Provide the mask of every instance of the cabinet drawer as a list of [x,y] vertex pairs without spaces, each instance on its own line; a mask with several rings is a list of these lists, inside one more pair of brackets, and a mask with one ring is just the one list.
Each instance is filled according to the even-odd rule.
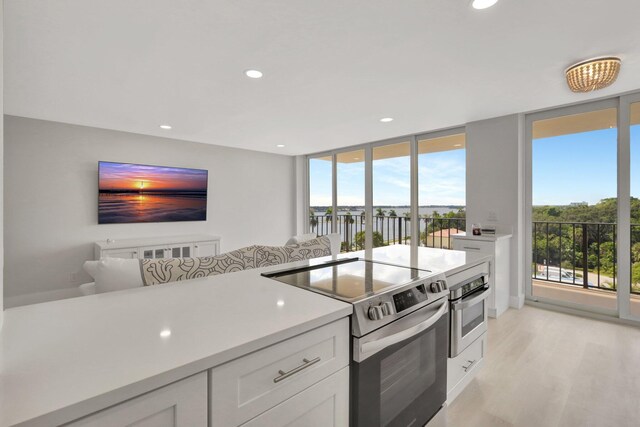
[[349,368],[345,367],[341,370],[255,418],[246,423],[242,427],[282,426],[293,427],[346,427],[349,422]]
[[120,426],[143,427],[207,427],[207,374],[203,372],[153,391],[65,425],[65,427],[109,427]]
[[475,252],[479,252],[487,254],[494,254],[494,242],[478,241],[474,240],[462,239],[454,239],[453,245],[453,249],[458,250],[471,251]]
[[[473,373],[483,360],[486,343],[486,332],[475,341],[460,354],[454,358],[448,359],[447,366],[447,381],[448,385],[447,389],[449,394],[464,381],[467,375],[472,375]],[[457,390],[456,396],[464,387],[464,383],[460,390]]]
[[209,395],[212,426],[237,426],[272,408],[305,389],[348,365],[349,361],[349,326],[348,317],[271,346],[212,369]]

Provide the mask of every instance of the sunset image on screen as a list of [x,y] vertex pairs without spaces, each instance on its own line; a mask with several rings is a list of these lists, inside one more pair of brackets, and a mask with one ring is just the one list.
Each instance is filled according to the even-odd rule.
[[208,174],[206,170],[105,162],[99,162],[99,223],[161,222],[174,221],[199,221],[206,220],[206,211]]

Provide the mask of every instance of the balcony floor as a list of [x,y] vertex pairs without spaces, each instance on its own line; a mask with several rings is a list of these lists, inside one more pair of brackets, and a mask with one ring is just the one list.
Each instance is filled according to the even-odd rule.
[[449,427],[516,426],[520,427],[559,426],[565,427],[580,426],[637,426],[640,413],[637,397],[640,390],[640,328],[617,324],[525,306],[522,310],[510,309],[498,319],[489,319],[488,349],[485,364],[476,377],[449,408]]
[[[533,294],[534,296],[552,299],[554,300],[611,310],[617,310],[617,304],[616,293],[610,291],[595,289],[585,289],[578,286],[567,284],[562,284],[538,280],[532,280]],[[640,296],[631,294],[630,303],[630,312],[636,316],[640,316]]]

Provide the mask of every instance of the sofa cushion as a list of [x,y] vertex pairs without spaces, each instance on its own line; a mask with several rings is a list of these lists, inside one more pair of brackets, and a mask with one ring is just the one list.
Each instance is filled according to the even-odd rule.
[[94,278],[95,284],[95,292],[100,293],[128,289],[143,286],[140,264],[140,260],[136,259],[104,258],[98,261],[86,261],[83,267],[86,272]]

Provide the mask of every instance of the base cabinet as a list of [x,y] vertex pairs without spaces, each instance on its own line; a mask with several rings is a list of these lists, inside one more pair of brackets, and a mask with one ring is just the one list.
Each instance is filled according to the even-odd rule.
[[120,426],[143,427],[206,427],[208,414],[207,389],[207,374],[203,372],[124,402],[66,425],[70,427],[116,427]]
[[506,311],[509,307],[510,295],[510,247],[511,235],[479,236],[475,236],[453,235],[453,249],[472,252],[477,252],[492,256],[493,260],[490,264],[490,272],[489,281],[493,291],[488,300],[488,316],[496,318]]
[[465,349],[464,351],[454,358],[449,358],[447,362],[447,403],[449,404],[460,394],[473,378],[484,363],[484,358],[487,342],[485,333]]
[[294,427],[347,427],[349,422],[349,368],[345,367],[338,372],[308,388],[291,398],[244,424],[243,427],[281,426]]

